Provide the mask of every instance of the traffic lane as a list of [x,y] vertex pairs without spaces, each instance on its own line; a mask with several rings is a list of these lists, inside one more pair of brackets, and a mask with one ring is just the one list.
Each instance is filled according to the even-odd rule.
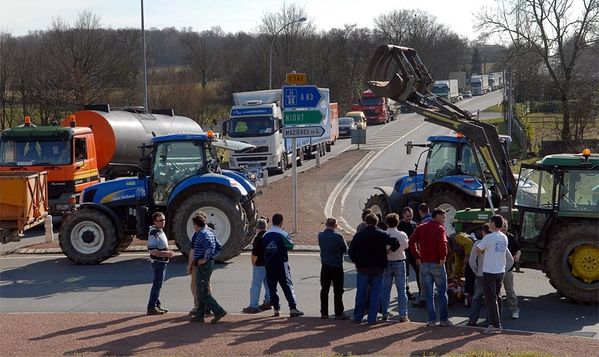
[[[127,254],[110,259],[101,265],[85,266],[72,264],[66,258],[57,256],[7,256],[0,258],[0,312],[144,312],[151,287],[152,273],[145,254]],[[509,311],[503,312],[503,322],[506,329],[555,333],[564,333],[595,338],[599,336],[599,314],[594,306],[569,304],[559,298],[542,272],[523,268],[524,274],[515,273],[515,287],[520,299],[521,318],[515,321],[509,317]],[[212,277],[213,294],[221,305],[231,314],[240,312],[249,302],[249,290],[252,272],[249,255],[245,253],[225,265],[218,265]],[[319,284],[320,262],[318,253],[290,253],[291,273],[300,310],[313,317],[320,317]],[[172,311],[186,313],[192,306],[189,276],[185,275],[186,259],[177,256],[168,266],[166,279],[161,295],[162,303]],[[344,264],[345,276],[345,293],[343,297],[346,313],[351,314],[354,305],[356,274],[354,267],[347,258]],[[469,310],[458,303],[449,309],[450,320],[456,324],[465,324]],[[413,322],[427,322],[426,309],[414,308],[409,305],[409,317]],[[396,321],[398,314],[396,293],[393,289],[390,309]],[[283,315],[288,314],[288,305],[279,290]],[[418,291],[412,274],[409,285],[412,292]],[[329,298],[329,312],[333,314],[332,291]],[[273,312],[269,311],[256,315],[262,317]]]

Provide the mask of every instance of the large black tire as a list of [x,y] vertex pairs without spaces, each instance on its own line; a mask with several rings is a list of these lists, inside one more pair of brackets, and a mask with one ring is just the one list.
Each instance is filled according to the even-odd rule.
[[242,206],[246,214],[248,222],[248,228],[244,242],[241,248],[244,248],[252,242],[254,237],[256,233],[256,229],[258,214],[256,207],[255,202],[252,200]]
[[381,194],[376,194],[369,197],[365,205],[364,209],[370,209],[381,219],[385,219],[386,215],[390,212],[386,197]]
[[216,260],[223,262],[239,255],[240,251],[245,240],[248,228],[247,218],[245,212],[239,203],[235,201],[232,197],[220,192],[199,191],[190,195],[171,215],[169,221],[169,231],[172,236],[168,239],[174,239],[177,246],[184,255],[188,254],[191,247],[191,237],[193,233],[193,224],[191,219],[196,212],[203,211],[208,215],[208,222],[212,223],[216,226],[214,231],[219,241],[222,245],[222,249]]
[[283,174],[287,168],[288,167],[287,158],[287,154],[285,153],[283,153],[280,160],[278,170],[277,168],[277,173]]
[[303,150],[298,150],[297,158],[296,159],[296,163],[298,167],[303,165],[304,155],[304,154]]
[[599,301],[599,242],[597,236],[598,227],[597,223],[585,222],[579,222],[566,225],[557,230],[549,237],[550,241],[544,252],[546,256],[544,269],[552,286],[557,290],[559,294],[577,303],[598,305]]
[[135,236],[130,234],[125,234],[120,237],[120,238],[117,244],[116,252],[120,253],[121,252],[125,251],[127,247],[131,244]]
[[72,261],[78,264],[98,264],[112,256],[116,253],[117,245],[117,236],[115,224],[105,213],[95,209],[85,208],[76,211],[67,218],[61,226],[59,237],[59,244],[64,254]]
[[437,208],[440,208],[446,211],[446,217],[445,226],[447,235],[455,234],[455,230],[452,224],[453,222],[453,218],[457,211],[470,207],[474,207],[475,199],[457,190],[441,190],[433,192],[427,203],[431,211]]

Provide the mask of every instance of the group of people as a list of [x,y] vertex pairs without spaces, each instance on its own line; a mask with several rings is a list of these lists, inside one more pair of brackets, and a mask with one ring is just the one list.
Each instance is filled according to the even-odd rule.
[[[351,319],[346,314],[343,302],[344,284],[343,260],[346,252],[356,268],[356,294],[352,320],[360,324],[366,315],[368,324],[375,324],[379,313],[382,320],[388,320],[391,291],[394,283],[397,291],[400,322],[409,322],[408,303],[411,294],[407,283],[408,267],[412,267],[417,277],[418,299],[412,307],[426,307],[428,314],[427,326],[452,326],[448,313],[446,260],[448,256],[448,240],[445,229],[446,212],[438,208],[429,213],[425,203],[419,206],[420,224],[414,223],[412,208],[405,207],[401,217],[395,213],[388,214],[383,220],[370,210],[365,211],[348,248],[343,236],[336,232],[337,222],[335,218],[327,218],[324,231],[318,234],[321,261],[320,280],[320,312],[323,319],[329,318],[329,290],[333,285],[334,316],[336,320]],[[520,316],[513,286],[512,265],[519,260],[520,252],[516,240],[507,233],[507,223],[501,215],[494,215],[483,227],[481,238],[468,247],[465,266],[466,274],[467,285],[472,285],[470,311],[468,325],[476,326],[484,296],[487,309],[487,327],[484,333],[498,333],[502,332],[500,287],[505,284],[512,319]],[[288,260],[288,251],[293,249],[294,245],[291,235],[282,228],[283,216],[278,213],[272,216],[272,226],[268,227],[268,219],[262,218],[257,221],[257,230],[251,254],[252,276],[249,305],[243,309],[244,314],[274,309],[273,316],[280,316],[281,305],[276,286],[281,288],[289,306],[289,317],[295,317],[304,315],[298,308]],[[203,322],[207,313],[213,313],[213,323],[218,321],[227,314],[211,294],[210,277],[214,267],[214,259],[220,251],[220,244],[207,222],[206,215],[200,212],[193,217],[194,232],[187,270],[192,277],[191,287],[194,299],[192,314],[196,321]],[[164,214],[157,212],[152,216],[154,225],[150,227],[148,246],[154,278],[147,311],[150,315],[167,313],[159,301],[159,294],[169,258],[175,254],[169,250],[164,230]],[[434,297],[436,291],[438,298],[439,318],[437,322]],[[259,305],[262,287],[264,287],[264,301]]]

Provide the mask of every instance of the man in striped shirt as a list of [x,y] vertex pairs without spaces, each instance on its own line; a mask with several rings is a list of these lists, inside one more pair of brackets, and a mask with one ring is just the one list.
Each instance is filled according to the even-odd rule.
[[210,323],[216,323],[228,313],[221,307],[211,294],[209,286],[211,275],[214,269],[214,259],[220,252],[221,246],[212,230],[208,228],[206,220],[206,213],[201,212],[193,216],[192,221],[195,227],[199,228],[200,232],[197,236],[194,246],[194,257],[193,262],[197,270],[196,283],[197,293],[199,306],[196,310],[195,319],[198,322],[204,322],[204,315],[206,308],[214,312],[214,316]]

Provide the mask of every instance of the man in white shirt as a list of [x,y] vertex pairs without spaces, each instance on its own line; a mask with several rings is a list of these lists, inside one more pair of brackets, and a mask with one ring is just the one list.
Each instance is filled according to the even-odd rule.
[[506,235],[500,232],[504,221],[503,217],[499,215],[493,215],[489,220],[489,228],[491,233],[486,235],[476,248],[477,254],[484,254],[483,267],[483,284],[484,296],[489,316],[489,321],[490,325],[485,329],[484,333],[501,333],[502,330],[499,311],[499,307],[501,303],[500,291],[506,268],[506,253],[508,244],[508,240]]
[[400,244],[400,248],[395,251],[390,250],[390,246],[387,246],[387,266],[384,271],[383,276],[383,283],[381,295],[381,308],[384,320],[388,320],[388,310],[393,282],[394,278],[397,291],[400,316],[399,322],[409,322],[407,308],[406,275],[406,258],[405,249],[409,248],[408,241],[408,236],[404,232],[397,229],[400,220],[398,214],[391,213],[386,216],[386,222],[388,226],[387,233]]

